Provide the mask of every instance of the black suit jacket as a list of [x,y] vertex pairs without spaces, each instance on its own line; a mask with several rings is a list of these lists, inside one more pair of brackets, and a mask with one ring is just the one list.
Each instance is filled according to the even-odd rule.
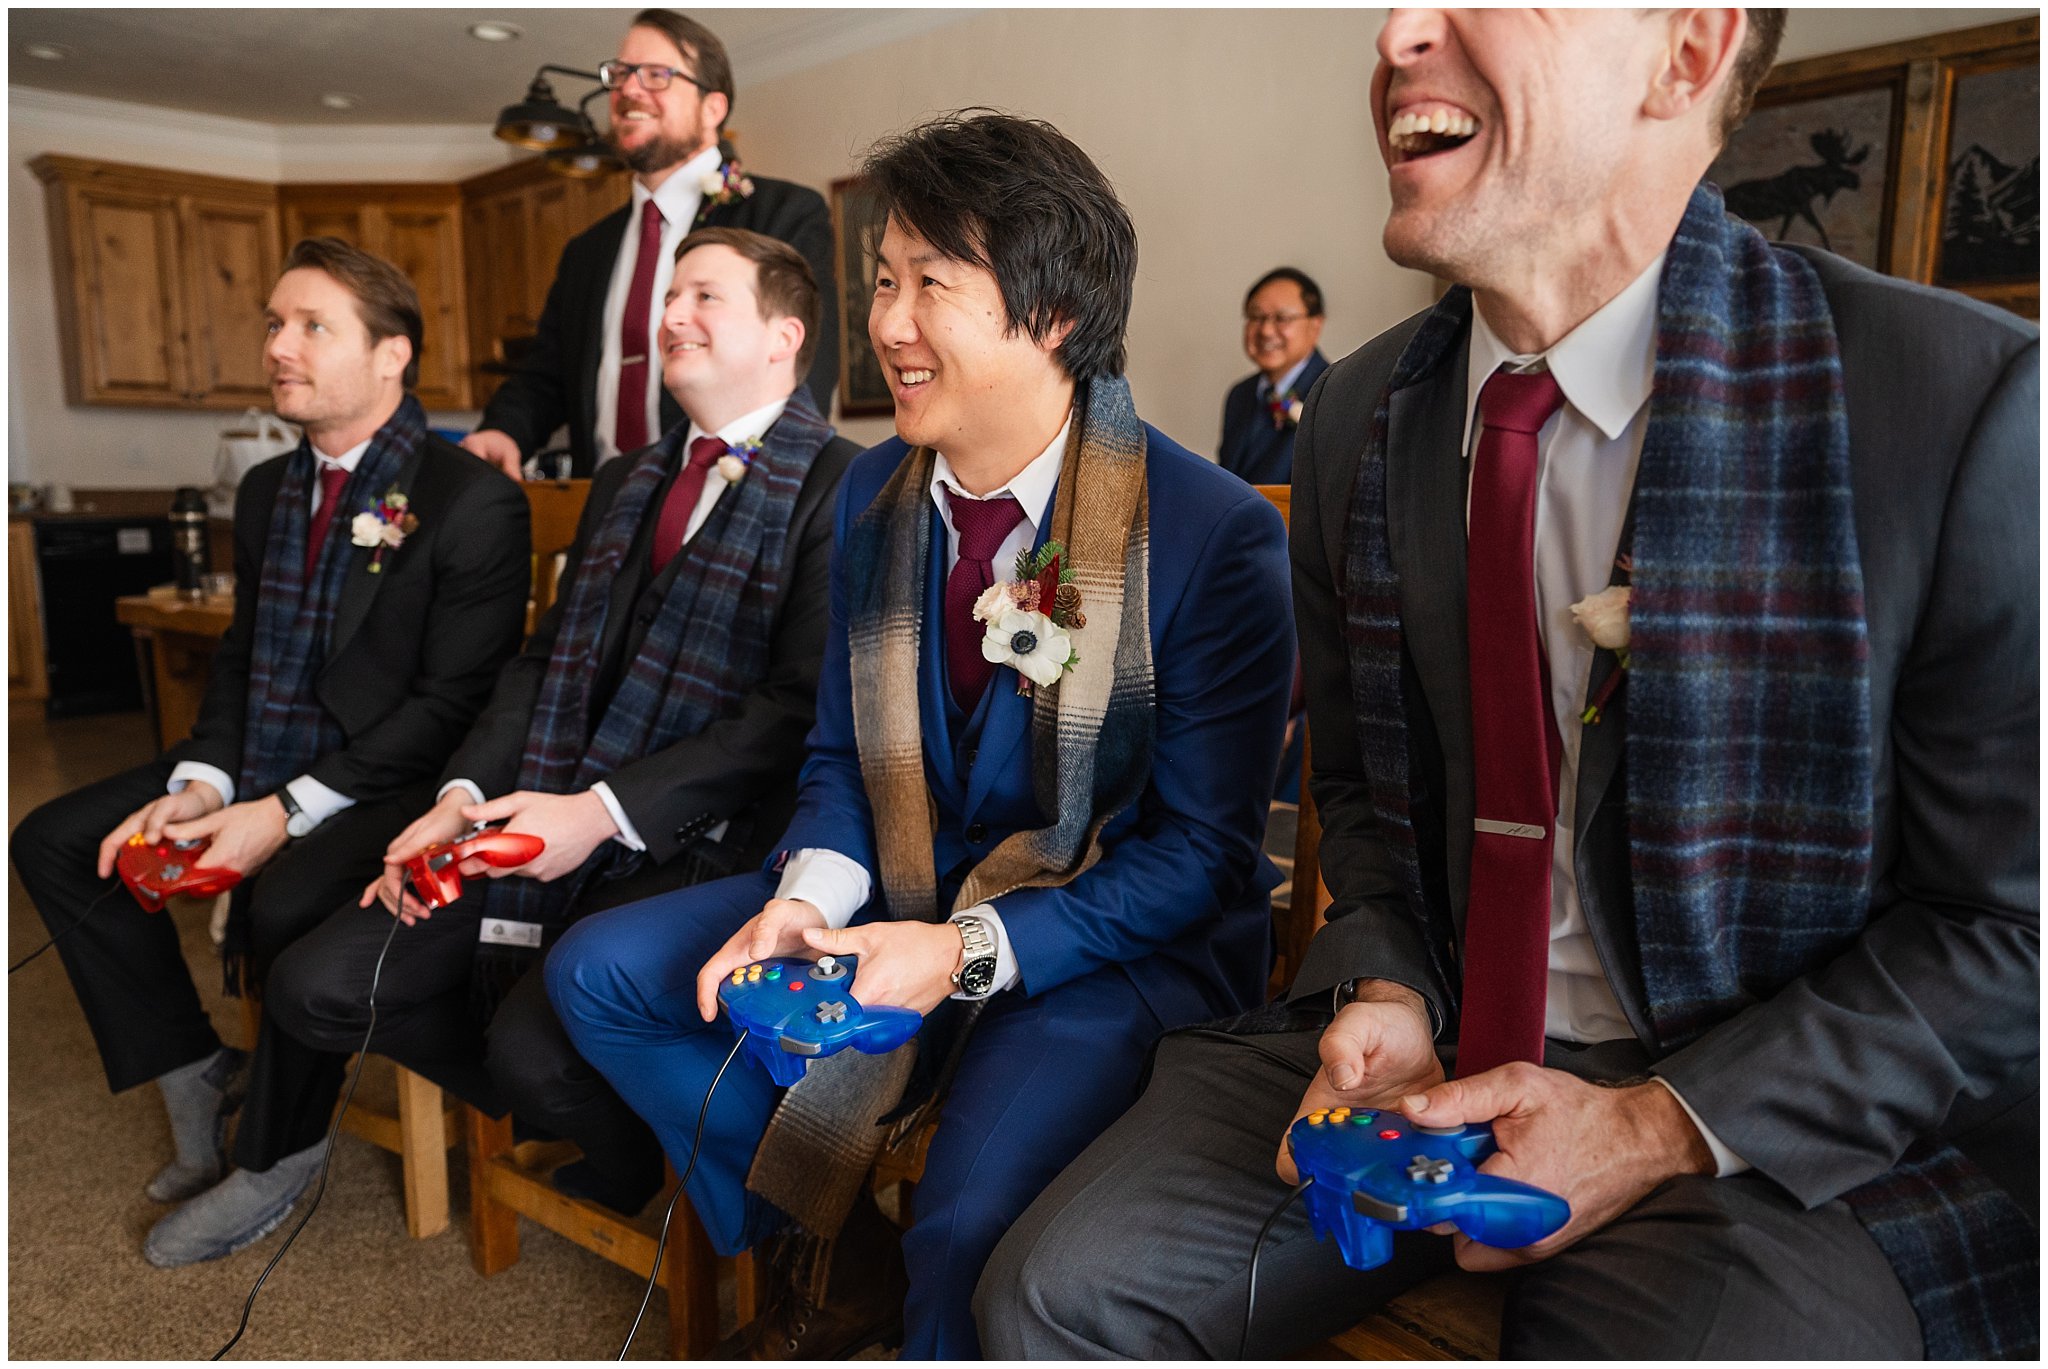
[[[488,464],[431,434],[401,468],[396,482],[407,494],[419,524],[400,547],[385,550],[380,572],[370,571],[371,549],[353,546],[315,690],[320,702],[340,724],[346,741],[312,765],[310,776],[358,802],[375,801],[437,773],[488,697],[497,672],[518,648],[531,580],[529,510],[522,491]],[[289,455],[270,459],[249,471],[238,489],[234,522],[236,593],[233,621],[217,650],[194,732],[168,752],[168,760],[209,763],[236,778],[242,760],[250,662],[263,558]],[[331,524],[330,537],[349,538],[346,511]]]
[[[2037,1192],[2038,946],[2038,332],[2024,321],[1961,297],[1879,276],[1823,252],[1802,250],[1816,267],[1834,315],[1843,358],[1855,513],[1869,633],[1875,840],[1870,920],[1838,954],[1655,1064],[1726,1144],[1804,1203],[1816,1205],[1890,1169],[1910,1142],[1933,1133],[1953,1139],[2031,1206]],[[1293,488],[1292,551],[1326,876],[1336,900],[1289,996],[1308,1003],[1351,977],[1390,978],[1421,991],[1442,1031],[1455,1030],[1373,818],[1351,705],[1341,602],[1346,517],[1374,406],[1420,315],[1334,365],[1306,403]],[[1390,398],[1386,519],[1402,602],[1404,703],[1424,801],[1413,814],[1426,896],[1463,924],[1471,845],[1473,765],[1465,635],[1465,472],[1460,449],[1467,370],[1462,342],[1452,364]],[[1577,793],[1577,880],[1586,915],[1610,981],[1639,1038],[1657,1055],[1637,954],[1628,863],[1625,689],[1618,708],[1584,735]]]
[[[1296,430],[1275,428],[1266,407],[1258,401],[1258,385],[1263,376],[1257,372],[1234,385],[1226,399],[1218,463],[1253,485],[1287,484],[1291,477]],[[1330,364],[1318,348],[1312,351],[1294,385],[1297,393],[1305,396]]]
[[[566,244],[531,348],[491,398],[477,426],[507,432],[527,457],[567,422],[576,476],[589,477],[595,468],[596,383],[603,352],[602,317],[614,267],[626,237],[633,210],[629,204],[598,222]],[[838,373],[839,315],[830,214],[823,198],[810,188],[754,175],[754,195],[708,210],[698,226],[747,228],[793,245],[808,261],[821,292],[821,314],[807,386],[819,414],[829,417]],[[665,432],[684,419],[673,398],[661,386],[658,366],[650,380],[661,392],[659,430]]]
[[[657,864],[665,863],[716,823],[745,813],[753,831],[744,857],[766,849],[793,812],[797,775],[814,715],[828,617],[834,504],[841,479],[860,448],[834,436],[813,462],[793,508],[781,602],[776,606],[769,673],[728,717],[616,771],[605,779]],[[621,458],[598,468],[553,604],[520,654],[502,673],[489,703],[448,765],[444,780],[468,779],[492,798],[513,791],[546,669],[588,547],[635,462]],[[635,614],[653,519],[661,504],[657,493],[621,574],[612,583],[601,659],[623,658],[645,631]]]

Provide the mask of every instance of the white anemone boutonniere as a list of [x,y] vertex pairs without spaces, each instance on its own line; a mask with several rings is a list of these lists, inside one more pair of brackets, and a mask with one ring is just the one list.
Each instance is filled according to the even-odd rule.
[[370,573],[381,573],[381,562],[386,550],[399,548],[408,536],[417,529],[419,520],[410,510],[408,497],[394,484],[372,509],[356,514],[351,523],[351,541],[354,546],[375,548],[368,566]]
[[1631,590],[1627,585],[1615,585],[1570,605],[1574,620],[1597,647],[1614,651],[1619,667],[1609,675],[1581,715],[1582,724],[1595,725],[1600,721],[1602,711],[1618,688],[1630,663],[1629,641],[1630,631],[1629,613]]
[[762,439],[758,437],[728,444],[728,452],[717,459],[716,467],[721,477],[730,484],[736,484],[740,482],[762,449]]
[[1051,540],[1036,552],[1020,552],[1017,562],[1018,580],[993,583],[977,600],[972,616],[988,625],[981,646],[983,657],[994,664],[1011,666],[1019,672],[1019,693],[1029,694],[1034,686],[1051,687],[1080,660],[1071,635],[1086,626],[1079,587],[1072,583],[1072,572],[1062,567],[1063,546]]

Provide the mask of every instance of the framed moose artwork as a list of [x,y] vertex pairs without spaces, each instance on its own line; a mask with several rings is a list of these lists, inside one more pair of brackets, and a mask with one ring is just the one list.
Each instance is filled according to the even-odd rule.
[[1731,209],[1777,240],[1819,245],[1873,269],[1966,292],[2032,317],[2039,314],[2038,152],[2039,148],[2038,18],[2027,18],[1779,66],[1760,91],[1755,110],[1709,170]]

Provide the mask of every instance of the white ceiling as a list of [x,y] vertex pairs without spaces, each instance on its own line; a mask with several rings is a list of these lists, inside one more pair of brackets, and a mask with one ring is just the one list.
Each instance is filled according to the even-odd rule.
[[[519,100],[538,65],[548,62],[588,70],[613,54],[637,7],[611,9],[12,9],[8,19],[9,84],[282,125],[489,124],[501,107]],[[690,13],[718,33],[731,57],[742,95],[734,122],[744,122],[744,87],[904,36],[951,24],[973,12],[953,9],[710,9],[692,6]],[[506,21],[525,30],[516,41],[491,43],[468,37],[466,27],[485,18]],[[41,41],[71,49],[61,62],[28,57],[24,49]],[[590,87],[574,78],[553,77],[558,96],[572,102]],[[334,112],[320,102],[331,91],[359,97],[355,109]]]

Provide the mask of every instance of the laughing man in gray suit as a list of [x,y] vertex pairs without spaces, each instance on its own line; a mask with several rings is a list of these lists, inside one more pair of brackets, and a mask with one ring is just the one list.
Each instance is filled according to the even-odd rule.
[[1485,1167],[1567,1197],[1570,1224],[1527,1250],[1404,1234],[1381,1269],[1351,1272],[1293,1205],[1264,1243],[1250,1354],[1281,1355],[1355,1322],[1378,1302],[1446,1264],[1519,1271],[1502,1323],[1504,1354],[1553,1358],[2031,1356],[2038,1348],[2038,332],[1962,297],[1879,277],[1823,252],[1769,246],[1698,181],[1770,66],[1785,11],[1394,11],[1381,36],[1373,108],[1393,189],[1388,254],[1460,284],[1441,303],[1334,365],[1308,399],[1297,444],[1291,552],[1332,909],[1285,1001],[1249,1019],[1164,1040],[1147,1092],[1025,1214],[990,1261],[976,1297],[984,1347],[995,1356],[1218,1356],[1239,1346],[1254,1239],[1296,1175],[1281,1136],[1314,1107],[1396,1108],[1419,1126],[1491,1122],[1501,1150]]

